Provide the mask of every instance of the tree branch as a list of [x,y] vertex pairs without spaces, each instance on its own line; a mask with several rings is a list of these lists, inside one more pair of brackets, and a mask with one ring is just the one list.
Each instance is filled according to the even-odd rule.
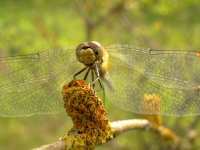
[[[138,129],[145,129],[151,126],[150,122],[148,120],[142,119],[131,119],[129,120],[125,120],[115,121],[111,123],[110,124],[111,128],[113,132],[113,136],[116,137],[116,136],[128,131]],[[64,150],[68,147],[67,142],[63,140],[59,140],[59,141],[49,144],[45,145],[42,146],[34,149],[32,150]],[[107,142],[110,141],[109,139]]]
[[57,141],[53,143],[41,146],[42,147],[35,148],[32,150],[65,150],[66,146],[65,142],[62,140],[58,140],[60,141]]

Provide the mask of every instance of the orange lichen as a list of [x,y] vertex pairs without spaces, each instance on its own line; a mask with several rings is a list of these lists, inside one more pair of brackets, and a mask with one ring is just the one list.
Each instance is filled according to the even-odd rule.
[[77,136],[78,139],[81,139],[81,145],[83,142],[85,146],[90,147],[94,146],[95,145],[105,143],[108,139],[112,138],[111,128],[107,117],[107,114],[104,107],[102,100],[97,97],[94,90],[87,84],[82,80],[76,80],[72,81],[68,84],[64,85],[62,93],[63,94],[64,106],[67,113],[72,119],[73,123],[73,127],[69,133],[68,134],[68,135],[72,134]]

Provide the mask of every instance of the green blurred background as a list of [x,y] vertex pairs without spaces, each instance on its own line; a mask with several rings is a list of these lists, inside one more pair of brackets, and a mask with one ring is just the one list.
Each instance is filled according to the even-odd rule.
[[[16,55],[53,48],[66,48],[69,46],[75,46],[83,41],[94,40],[98,41],[104,45],[117,44],[124,43],[144,47],[176,49],[178,48],[185,49],[194,49],[200,47],[199,39],[200,37],[200,0],[171,0],[167,1],[163,0],[143,0],[139,1],[133,0],[120,0],[104,1],[98,0],[94,1],[90,0],[31,0],[27,1],[23,0],[14,1],[8,0],[0,0],[0,54]],[[53,142],[63,135],[72,125],[70,119],[64,114],[37,116],[22,118],[0,118],[0,150],[21,150],[30,149],[45,144]],[[111,142],[103,146],[99,146],[98,149],[121,149],[126,150],[138,149],[143,150],[172,149],[173,143],[164,141],[158,136],[148,131],[131,131],[120,136]],[[185,149],[200,149],[200,138],[198,134],[200,128],[198,124],[198,116],[196,117],[182,117],[177,118],[173,117],[163,117],[165,125],[173,129],[185,140]],[[126,112],[116,107],[108,107],[109,117],[113,120],[133,118],[137,116],[132,113]],[[191,134],[196,135],[194,140],[188,139]]]

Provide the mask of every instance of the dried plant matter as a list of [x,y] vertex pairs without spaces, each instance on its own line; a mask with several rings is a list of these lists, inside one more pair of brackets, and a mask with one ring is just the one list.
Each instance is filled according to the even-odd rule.
[[67,113],[72,119],[73,123],[73,127],[70,132],[69,132],[67,137],[73,135],[79,141],[76,143],[76,147],[78,144],[91,147],[96,146],[94,145],[105,143],[107,140],[112,138],[112,134],[111,129],[105,108],[104,109],[103,103],[96,95],[94,90],[82,80],[77,80],[71,82],[63,87],[63,96],[65,109]]

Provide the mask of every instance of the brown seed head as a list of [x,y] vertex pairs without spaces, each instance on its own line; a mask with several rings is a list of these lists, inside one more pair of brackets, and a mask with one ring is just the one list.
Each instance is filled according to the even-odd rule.
[[83,138],[86,145],[90,145],[103,143],[104,142],[112,136],[109,122],[106,111],[103,104],[102,100],[96,96],[95,92],[85,81],[81,80],[75,80],[70,82],[70,83],[63,86],[63,91],[62,91],[65,109],[68,115],[72,118],[73,124],[72,132],[76,131],[81,138]]

